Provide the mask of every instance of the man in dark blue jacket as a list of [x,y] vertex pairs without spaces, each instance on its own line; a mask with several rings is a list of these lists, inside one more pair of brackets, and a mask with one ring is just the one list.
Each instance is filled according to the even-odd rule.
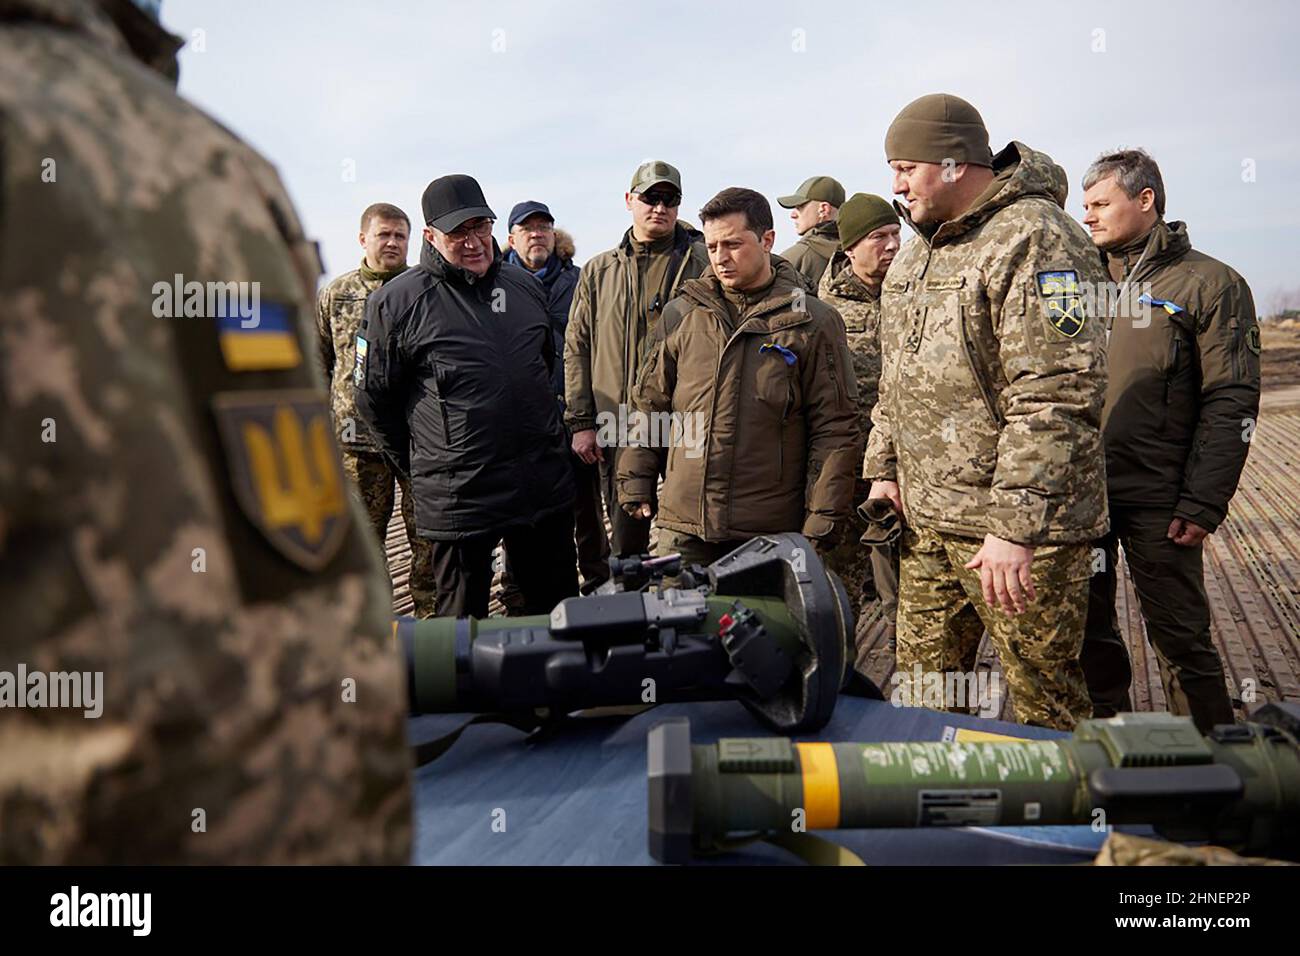
[[429,183],[421,202],[426,225],[420,263],[370,296],[356,351],[354,382],[358,412],[399,474],[410,476],[418,534],[431,540],[439,615],[486,617],[495,546],[504,538],[527,613],[548,613],[559,600],[577,593],[573,531],[573,480],[568,445],[552,380],[558,357],[542,287],[527,271],[504,261],[490,234],[495,217],[473,177],[452,174]]
[[[543,285],[557,353],[562,358],[569,312],[580,269],[572,261],[575,250],[570,235],[555,228],[554,217],[546,205],[535,201],[526,201],[514,205],[508,220],[508,250],[505,255],[506,261],[521,266]],[[609,577],[608,561],[610,550],[600,506],[599,465],[586,465],[575,454],[571,458],[576,486],[575,523],[578,563],[584,593],[592,592]],[[515,585],[508,555],[502,601],[510,613],[522,612],[522,599]],[[556,394],[562,406],[564,391],[564,370],[562,361],[556,363],[553,381]]]

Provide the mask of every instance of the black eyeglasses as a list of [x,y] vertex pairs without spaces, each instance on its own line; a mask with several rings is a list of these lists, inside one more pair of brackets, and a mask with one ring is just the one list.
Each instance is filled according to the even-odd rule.
[[649,207],[653,207],[661,204],[670,209],[678,207],[682,198],[680,194],[672,191],[656,191],[637,194],[638,200]]
[[482,219],[472,220],[459,226],[455,229],[444,234],[452,243],[465,244],[471,236],[480,240],[487,240],[491,235],[494,220],[484,218]]

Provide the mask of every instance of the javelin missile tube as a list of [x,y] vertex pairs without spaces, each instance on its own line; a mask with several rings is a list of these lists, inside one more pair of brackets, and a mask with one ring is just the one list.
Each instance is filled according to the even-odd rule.
[[726,739],[707,745],[691,745],[689,723],[679,718],[653,727],[648,739],[651,854],[663,862],[686,862],[693,853],[740,834],[788,831],[801,811],[806,829],[1091,824],[1096,810],[1104,810],[1106,824],[1151,824],[1168,839],[1214,843],[1275,856],[1300,857],[1300,705],[1273,703],[1257,710],[1249,724],[1220,726],[1203,738],[1189,718],[1147,713],[1080,722],[1073,736],[1056,740],[862,743],[794,742],[782,737]]
[[[845,668],[844,649],[853,630],[853,615],[842,585],[823,565],[810,544],[797,534],[756,537],[708,567],[699,586],[618,591],[565,599],[547,617],[398,620],[394,628],[407,656],[410,713],[463,712],[530,712],[544,707],[558,714],[589,707],[706,700],[738,700],[770,728],[786,732],[809,732],[824,726],[831,714]],[[630,564],[624,582],[643,586],[649,561]],[[686,572],[686,584],[696,584],[694,573]]]

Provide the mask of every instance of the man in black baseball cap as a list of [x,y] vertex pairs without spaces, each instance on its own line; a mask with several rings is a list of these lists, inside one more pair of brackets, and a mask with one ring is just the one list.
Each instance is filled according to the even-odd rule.
[[357,347],[353,380],[357,410],[397,472],[410,478],[418,534],[431,540],[438,615],[486,617],[494,548],[504,539],[527,614],[547,613],[563,598],[577,593],[573,522],[574,485],[568,444],[551,376],[559,358],[542,288],[526,270],[503,260],[491,234],[494,216],[474,178],[453,174],[431,182],[423,194],[424,239],[419,265],[389,282],[370,297]]
[[422,196],[422,208],[427,225],[444,233],[454,231],[467,220],[478,218],[496,219],[495,214],[488,206],[480,186],[472,176],[454,174],[439,178],[429,183]]

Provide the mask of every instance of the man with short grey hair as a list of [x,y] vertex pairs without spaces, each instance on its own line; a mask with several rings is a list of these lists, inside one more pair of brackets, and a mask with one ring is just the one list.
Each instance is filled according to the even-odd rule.
[[1107,555],[1104,569],[1093,577],[1082,661],[1097,717],[1130,708],[1131,665],[1118,626],[1116,603],[1118,545],[1122,542],[1151,643],[1156,650],[1170,711],[1191,716],[1202,733],[1234,720],[1222,663],[1211,639],[1210,616],[1203,580],[1202,542],[1225,518],[1247,457],[1249,436],[1260,405],[1259,334],[1250,287],[1232,268],[1191,248],[1185,223],[1164,221],[1165,191],[1159,167],[1145,151],[1133,148],[1104,155],[1091,165],[1084,179],[1084,220],[1120,288],[1110,317],[1110,379],[1102,418],[1112,530],[1098,542]]

